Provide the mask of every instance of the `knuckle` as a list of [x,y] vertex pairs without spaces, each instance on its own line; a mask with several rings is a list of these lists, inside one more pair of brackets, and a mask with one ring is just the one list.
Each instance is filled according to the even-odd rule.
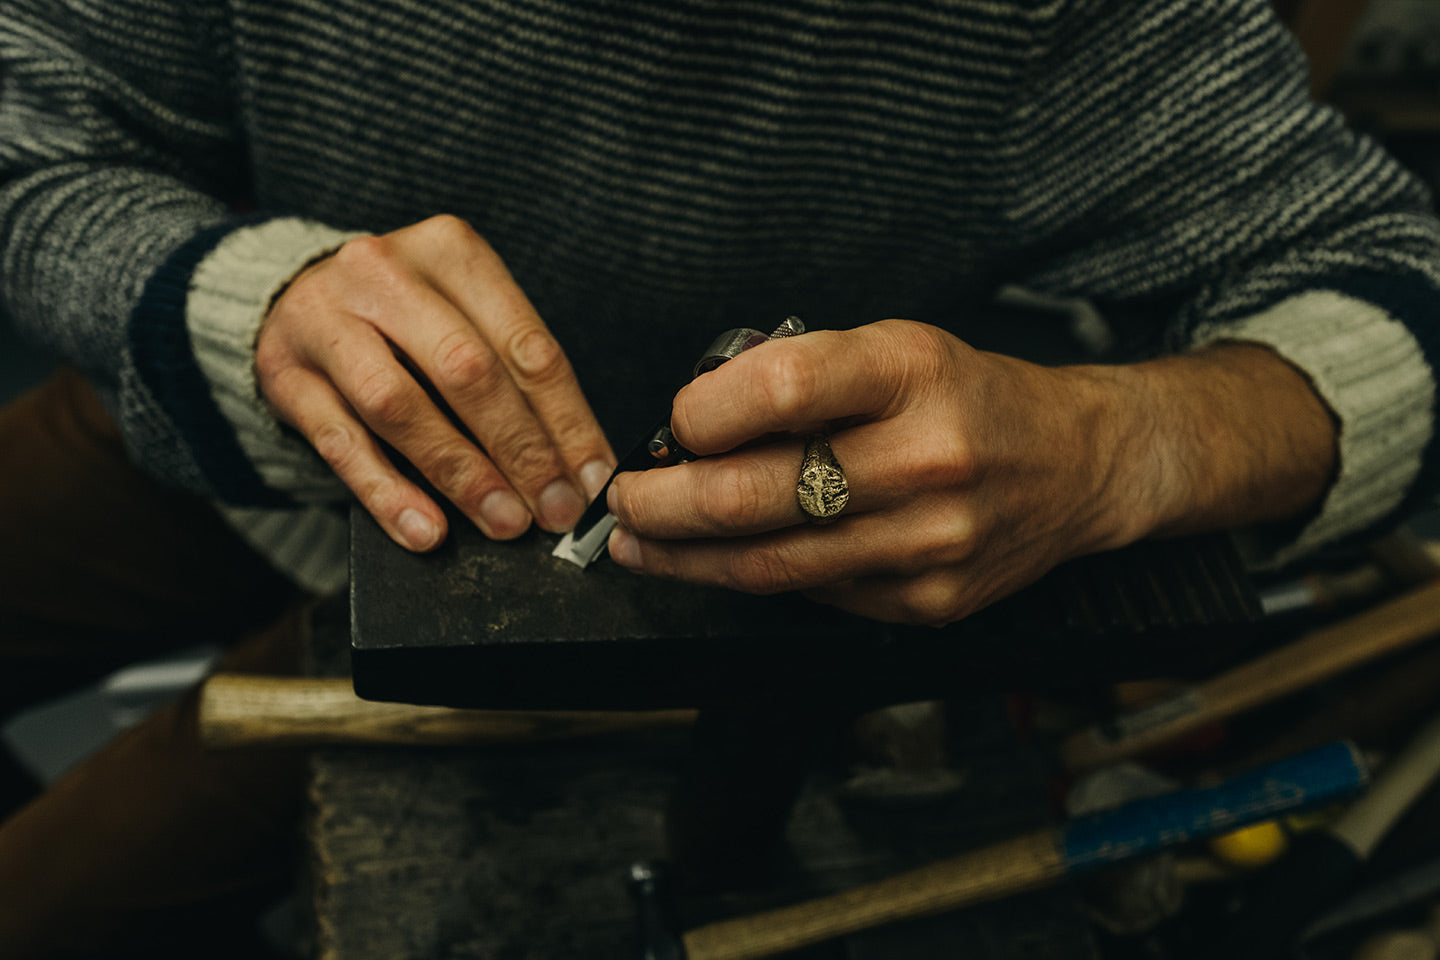
[[452,214],[445,213],[433,216],[397,231],[395,236],[404,238],[404,242],[426,260],[432,268],[443,272],[456,271],[472,274],[477,270],[482,275],[491,275],[503,264],[491,245],[480,235],[468,221]]
[[975,520],[968,512],[961,510],[948,511],[931,524],[928,531],[932,549],[927,552],[932,559],[947,563],[960,563],[973,557],[977,553],[979,537]]
[[976,482],[981,472],[979,458],[971,439],[957,431],[948,431],[940,436],[912,461],[915,482],[924,488],[936,490],[947,490],[970,486]]
[[880,322],[875,328],[892,340],[898,351],[920,357],[928,357],[941,354],[947,334],[935,326],[910,320],[892,318]]
[[476,510],[486,491],[484,470],[477,454],[468,448],[442,450],[430,458],[426,474],[447,497],[453,503],[468,513]]
[[560,475],[561,471],[553,451],[545,437],[534,433],[521,433],[517,432],[497,440],[492,448],[498,465],[506,476],[514,479],[527,488],[535,487]]
[[384,236],[368,235],[349,240],[340,247],[334,255],[335,262],[346,267],[360,268],[366,273],[377,267],[392,263],[397,255],[393,241]]
[[897,386],[897,397],[910,393],[913,388],[930,388],[950,381],[946,369],[954,343],[958,343],[953,336],[932,325],[906,320],[891,319],[875,325],[883,338],[876,349],[877,360],[887,370],[886,379]]
[[378,519],[396,516],[402,511],[405,505],[405,486],[394,476],[386,475],[378,478],[361,489],[355,489],[356,494],[369,512]]
[[959,617],[964,600],[964,591],[958,582],[949,577],[929,576],[912,581],[901,588],[899,598],[907,622],[918,624],[932,624],[949,622]]
[[604,435],[588,405],[583,404],[577,406],[565,408],[549,413],[545,424],[557,447],[569,463],[583,465],[595,460],[612,459],[612,454],[605,441]]
[[351,399],[365,421],[374,424],[398,424],[406,418],[409,406],[404,388],[399,376],[389,370],[375,370],[361,376]]
[[469,223],[456,215],[445,213],[430,217],[420,223],[420,228],[439,241],[457,244],[473,244],[477,242],[484,243]]
[[436,361],[436,370],[442,385],[462,388],[487,382],[493,377],[496,369],[496,359],[493,353],[475,338],[462,333],[449,335],[441,344]]
[[564,354],[555,338],[543,329],[532,327],[523,331],[513,338],[509,345],[509,352],[518,370],[527,377],[536,381],[551,381],[563,374],[566,368]]
[[736,553],[725,568],[723,581],[725,586],[748,593],[764,595],[782,592],[795,588],[794,575],[791,566],[773,552],[758,549]]
[[730,526],[745,529],[757,527],[764,520],[767,492],[752,471],[744,469],[743,465],[722,457],[712,461],[713,468],[707,481],[698,488],[699,501],[698,506],[703,519],[720,519]]
[[818,370],[801,351],[785,349],[764,352],[759,381],[761,397],[779,423],[792,422],[803,414],[810,400],[815,396],[818,383]]
[[[411,283],[412,278],[399,245],[393,237],[371,235],[353,239],[341,247],[333,257],[337,267],[343,272],[338,280],[344,283],[341,294],[354,307],[364,311],[376,309],[374,296],[388,294],[397,295]],[[371,294],[367,297],[360,294],[356,287],[357,283]]]
[[948,487],[972,486],[979,478],[981,471],[981,461],[974,443],[967,437],[956,435],[944,448],[947,454],[943,461],[944,479]]
[[356,459],[359,448],[351,431],[346,425],[332,421],[321,425],[315,432],[311,439],[312,445],[323,460],[338,474],[344,475]]

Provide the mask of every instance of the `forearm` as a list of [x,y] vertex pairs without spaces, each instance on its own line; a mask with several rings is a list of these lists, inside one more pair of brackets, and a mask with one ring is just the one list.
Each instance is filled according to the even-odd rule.
[[[1030,152],[1019,164],[1031,174],[1015,180],[1015,251],[1048,253],[1014,259],[1020,284],[1043,293],[1088,299],[1113,315],[1152,316],[1169,351],[1188,351],[1221,342],[1265,344],[1302,372],[1335,421],[1329,480],[1309,506],[1286,511],[1314,494],[1313,475],[1290,488],[1273,467],[1323,462],[1287,446],[1309,418],[1279,426],[1266,421],[1302,412],[1271,405],[1239,376],[1241,411],[1207,428],[1217,462],[1180,460],[1161,476],[1191,519],[1157,518],[1159,532],[1246,518],[1247,555],[1259,563],[1278,565],[1345,538],[1370,535],[1425,501],[1440,485],[1440,446],[1433,435],[1435,371],[1440,367],[1440,230],[1423,187],[1371,141],[1346,129],[1340,117],[1307,97],[1301,54],[1261,1],[1232,4],[1165,3],[1167,43],[1134,44],[1156,15],[1151,3],[1108,4],[1102,17],[1078,8],[1036,76],[1085,77],[1121,55],[1146,82],[1114,88],[1083,82],[1034,84],[1034,109],[1016,110],[1018,142]],[[1139,392],[1190,429],[1206,430],[1210,410],[1231,409],[1222,384],[1188,383],[1186,392],[1217,406],[1187,411],[1182,401],[1153,387]],[[1222,482],[1234,447],[1258,441],[1240,461],[1257,465],[1234,483]],[[1181,470],[1197,471],[1199,491],[1185,491]],[[1166,361],[1151,373],[1189,379]],[[1184,434],[1167,440],[1171,455],[1186,448]],[[1294,522],[1267,523],[1276,513]]]
[[1082,368],[1108,399],[1108,449],[1114,452],[1113,485],[1108,506],[1113,523],[1126,532],[1125,539],[1172,535],[1300,519],[1317,510],[1337,470],[1337,421],[1303,374],[1265,345],[1229,342],[1191,353],[1126,366]]
[[121,366],[130,359],[132,347],[125,335],[145,282],[177,247],[203,228],[221,221],[224,206],[165,174],[126,168],[90,168],[70,163],[0,184],[0,251],[8,268],[0,276],[0,292],[10,318],[27,336],[50,347],[113,388],[122,380]]
[[112,398],[130,455],[147,471],[203,494],[217,495],[216,477],[229,471],[205,469],[186,440],[198,409],[210,404],[205,382],[195,369],[181,315],[189,277],[158,279],[168,263],[200,234],[226,224],[228,203],[243,190],[246,171],[227,79],[216,72],[225,12],[222,4],[17,0],[0,6],[0,59],[5,65],[5,92],[0,105],[0,235],[0,294],[5,312],[18,328],[82,368]]

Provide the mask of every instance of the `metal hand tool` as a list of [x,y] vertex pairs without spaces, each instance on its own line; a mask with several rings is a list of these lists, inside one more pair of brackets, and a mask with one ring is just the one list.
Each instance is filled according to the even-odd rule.
[[[552,555],[585,568],[600,556],[617,521],[605,504],[610,485],[618,473],[674,465],[695,459],[695,455],[678,443],[671,430],[668,417],[648,432],[619,462],[611,477],[584,513],[574,529],[561,540]],[[771,340],[797,335],[805,331],[804,323],[792,315],[769,334],[750,328],[738,328],[725,331],[711,343],[692,370],[692,379],[711,371],[748,349]]]

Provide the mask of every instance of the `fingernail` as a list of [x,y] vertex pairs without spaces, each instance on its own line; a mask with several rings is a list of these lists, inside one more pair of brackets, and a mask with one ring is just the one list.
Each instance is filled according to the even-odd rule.
[[529,511],[519,497],[508,491],[502,490],[493,492],[482,501],[480,507],[481,519],[489,535],[497,539],[508,539],[519,535],[528,527],[530,519]]
[[612,466],[602,460],[596,460],[588,463],[580,469],[580,477],[587,496],[587,500],[593,500],[600,492],[609,478],[613,470]]
[[422,551],[430,549],[438,541],[440,534],[439,527],[421,512],[412,508],[404,510],[398,519],[398,527],[408,546],[413,550]]
[[628,568],[638,568],[641,564],[640,548],[638,540],[635,535],[623,527],[616,527],[612,532],[608,542],[609,553],[614,561]]
[[538,512],[542,525],[553,532],[561,532],[571,530],[585,509],[585,503],[576,489],[568,481],[558,480],[553,482],[541,493],[538,502]]

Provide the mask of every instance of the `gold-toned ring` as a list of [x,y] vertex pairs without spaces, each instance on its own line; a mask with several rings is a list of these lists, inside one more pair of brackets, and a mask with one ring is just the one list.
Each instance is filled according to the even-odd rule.
[[796,495],[799,506],[810,522],[817,524],[829,523],[836,519],[848,503],[849,495],[848,481],[824,434],[815,434],[807,439],[796,489]]

